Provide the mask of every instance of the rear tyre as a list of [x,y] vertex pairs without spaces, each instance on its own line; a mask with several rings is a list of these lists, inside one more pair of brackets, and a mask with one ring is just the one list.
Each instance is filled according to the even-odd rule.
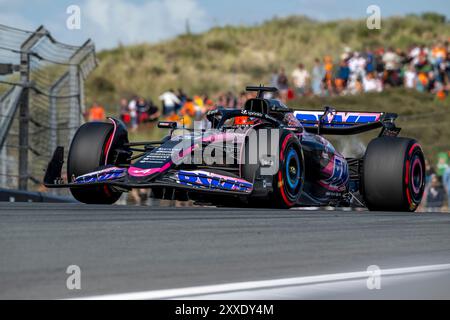
[[[94,122],[90,122],[81,126],[76,133],[72,141],[69,151],[67,169],[68,180],[71,181],[75,177],[92,172],[102,166],[112,165],[111,154],[111,147],[114,129],[114,125],[110,123]],[[113,189],[107,185],[102,185],[98,186],[88,186],[81,188],[69,188],[75,199],[86,204],[113,204],[119,199],[122,193]],[[108,159],[106,159],[108,153]]]
[[412,212],[416,210],[422,199],[425,186],[425,164],[423,152],[419,144],[415,140],[406,138],[386,137],[382,137],[372,140],[368,146],[364,158],[363,170],[361,183],[363,196],[367,207],[371,210],[378,211],[384,210],[389,211],[407,211]]

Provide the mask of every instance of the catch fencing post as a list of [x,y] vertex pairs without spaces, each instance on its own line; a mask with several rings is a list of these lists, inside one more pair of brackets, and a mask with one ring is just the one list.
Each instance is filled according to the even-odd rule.
[[42,25],[21,45],[20,72],[20,78],[23,89],[19,110],[19,190],[27,190],[29,174],[28,169],[28,157],[29,141],[28,137],[29,131],[29,101],[30,79],[30,58],[31,50],[36,43],[44,36],[48,33]]
[[96,67],[95,50],[94,44],[89,38],[73,55],[69,60],[70,66],[69,71],[70,105],[69,128],[70,126],[69,137],[73,137],[77,129],[77,127],[81,125],[84,111],[84,81],[86,76]]
[[49,91],[49,110],[50,120],[49,118],[50,136],[49,146],[51,153],[56,149],[58,141],[58,132],[57,109],[57,97],[60,91],[68,84],[69,76],[69,72],[67,72],[57,80],[54,83],[51,87]]

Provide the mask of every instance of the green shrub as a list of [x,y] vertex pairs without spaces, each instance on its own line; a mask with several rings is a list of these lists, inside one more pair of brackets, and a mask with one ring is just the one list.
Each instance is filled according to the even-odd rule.
[[446,22],[446,17],[447,16],[432,12],[426,12],[421,15],[422,19],[432,22],[436,24],[442,24]]
[[93,90],[98,93],[102,95],[106,93],[111,93],[115,91],[115,87],[113,82],[101,76],[96,76],[91,80],[90,85],[91,85]]
[[206,49],[213,50],[225,53],[237,54],[238,53],[238,49],[229,41],[224,40],[220,39],[216,39],[214,40],[208,41],[206,45]]

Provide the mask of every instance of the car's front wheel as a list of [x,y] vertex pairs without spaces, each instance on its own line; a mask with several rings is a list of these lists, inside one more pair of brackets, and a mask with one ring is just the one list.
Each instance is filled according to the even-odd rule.
[[[114,154],[114,150],[118,145],[129,141],[125,131],[118,132],[117,123],[90,122],[81,126],[77,131],[71,143],[68,156],[67,173],[70,182],[76,177],[92,172],[103,166],[114,165],[117,158]],[[107,185],[101,185],[97,186],[73,187],[70,190],[75,199],[86,204],[114,204],[120,197],[122,192],[116,190]],[[121,136],[117,139],[119,133]]]
[[[298,138],[291,131],[283,129],[268,129],[266,134],[258,136],[254,143],[246,143],[244,163],[241,166],[243,174],[243,178],[248,181],[255,182],[257,177],[261,176],[272,175],[271,183],[273,191],[266,197],[262,198],[258,196],[250,196],[249,202],[250,206],[259,207],[290,208],[296,205],[303,189],[304,178],[305,174],[304,160],[302,148]],[[265,155],[260,153],[261,139],[267,140],[265,151],[269,153],[277,152],[265,160]],[[250,157],[257,153],[257,164],[250,162]],[[273,161],[269,167],[264,168],[261,163],[269,161]],[[255,134],[259,133],[256,130]]]
[[273,182],[274,192],[272,196],[273,205],[276,207],[285,208],[292,208],[297,202],[303,189],[304,175],[305,174],[302,148],[297,137],[291,132],[282,130],[281,133],[279,148],[280,148],[279,157],[279,170],[274,176]]

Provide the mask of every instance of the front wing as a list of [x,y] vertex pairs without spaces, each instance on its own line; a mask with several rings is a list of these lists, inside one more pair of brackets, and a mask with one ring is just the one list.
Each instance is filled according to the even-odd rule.
[[236,195],[249,195],[253,190],[253,184],[245,180],[235,177],[228,176],[200,170],[177,170],[173,169],[151,177],[151,179],[145,178],[139,178],[128,175],[128,168],[111,166],[77,177],[70,177],[70,183],[61,178],[62,164],[62,150],[56,150],[51,162],[49,163],[44,180],[44,185],[49,188],[85,188],[91,186],[97,186],[108,185],[122,189],[127,190],[134,188],[153,188],[158,187],[167,188],[182,189],[190,191]]

